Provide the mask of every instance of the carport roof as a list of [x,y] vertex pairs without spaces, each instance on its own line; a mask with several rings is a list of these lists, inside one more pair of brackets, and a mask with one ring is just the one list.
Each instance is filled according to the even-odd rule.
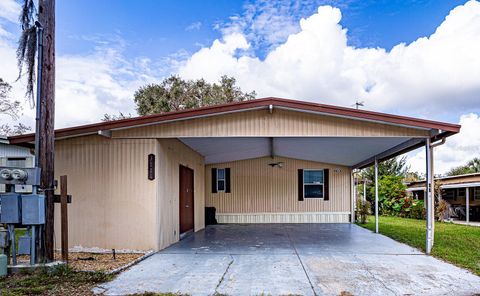
[[[238,102],[187,110],[143,116],[120,120],[78,126],[59,129],[55,130],[55,139],[95,134],[102,130],[116,130],[188,119],[225,114],[244,111],[266,108],[279,108],[323,115],[327,115],[381,123],[436,131],[433,135],[433,140],[437,140],[459,132],[460,125],[403,116],[329,105],[270,97],[248,101]],[[34,133],[9,137],[10,144],[24,144],[34,142]]]

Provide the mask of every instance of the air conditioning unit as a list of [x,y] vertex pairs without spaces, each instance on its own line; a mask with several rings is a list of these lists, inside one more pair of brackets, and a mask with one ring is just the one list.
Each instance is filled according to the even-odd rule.
[[[34,156],[4,156],[0,158],[0,166],[14,167],[21,168],[34,168],[35,160]],[[15,193],[32,193],[32,185],[15,185]],[[0,183],[0,193],[6,193],[6,185]]]

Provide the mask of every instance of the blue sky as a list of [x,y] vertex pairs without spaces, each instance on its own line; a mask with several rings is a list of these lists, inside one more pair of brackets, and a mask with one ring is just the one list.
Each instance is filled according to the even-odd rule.
[[[462,132],[450,139],[436,154],[439,170],[444,171],[480,153],[480,54],[480,2],[476,0],[387,0],[374,1],[340,0],[281,0],[277,1],[257,0],[242,1],[234,0],[173,1],[133,0],[71,0],[57,1],[56,22],[57,73],[56,80],[56,128],[96,122],[106,113],[136,113],[132,95],[142,85],[159,82],[172,73],[187,79],[203,78],[213,83],[225,74],[236,78],[239,86],[246,91],[256,90],[258,97],[275,96],[350,107],[358,100],[365,101],[364,109],[462,124]],[[19,35],[19,0],[0,0],[0,76],[13,85],[12,96],[24,102],[25,108],[20,121],[33,125],[34,113],[23,98],[25,88],[24,81],[16,81],[18,72],[15,60],[16,45]],[[423,152],[411,154],[409,161],[416,171],[424,168]],[[11,120],[0,116],[0,123]]]
[[[94,41],[106,40],[113,42],[121,37],[126,44],[125,54],[130,57],[141,56],[157,59],[183,51],[191,53],[219,38],[222,34],[215,26],[227,23],[230,16],[242,15],[244,7],[248,2],[235,0],[169,1],[141,0],[143,1],[127,0],[120,1],[114,0],[84,0],[80,1],[57,1],[57,49],[60,54],[77,54],[93,50]],[[410,43],[420,37],[432,34],[451,9],[466,1],[452,0],[439,1],[427,0],[339,1],[323,1],[309,2],[293,17],[298,20],[313,14],[319,5],[332,4],[342,9],[343,16],[341,24],[348,29],[349,43],[358,47],[381,47],[389,50],[395,45],[402,42]],[[257,55],[264,56],[264,47],[257,49]]]

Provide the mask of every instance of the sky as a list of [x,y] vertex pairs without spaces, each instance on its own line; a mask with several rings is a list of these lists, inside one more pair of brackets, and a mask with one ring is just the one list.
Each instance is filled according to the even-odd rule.
[[[204,78],[212,83],[225,74],[235,77],[243,91],[255,90],[259,97],[275,96],[350,107],[357,101],[365,101],[364,109],[463,124],[461,133],[448,139],[446,144],[436,149],[435,171],[441,173],[480,154],[480,54],[480,1],[384,0],[379,1],[357,0],[253,1],[211,0],[196,1],[114,0],[72,0],[56,2],[56,15],[56,128],[96,122],[106,113],[136,113],[132,94],[142,85],[158,82],[173,73],[187,79]],[[25,104],[21,121],[33,126],[34,113],[25,97],[24,80],[16,81],[18,74],[15,58],[15,50],[20,31],[18,20],[20,6],[17,0],[0,0],[0,77],[13,84],[12,96]],[[408,162],[414,171],[424,172],[424,150],[408,153]],[[1,123],[13,121],[5,116],[0,116]]]

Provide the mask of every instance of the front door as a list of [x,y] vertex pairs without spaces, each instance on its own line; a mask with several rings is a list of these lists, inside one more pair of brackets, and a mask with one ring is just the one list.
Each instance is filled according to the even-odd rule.
[[190,231],[194,229],[194,196],[193,192],[194,184],[194,171],[191,169],[184,166],[180,165],[179,183],[180,188],[179,193],[180,194],[179,199],[180,205],[179,203],[180,230],[180,234]]

